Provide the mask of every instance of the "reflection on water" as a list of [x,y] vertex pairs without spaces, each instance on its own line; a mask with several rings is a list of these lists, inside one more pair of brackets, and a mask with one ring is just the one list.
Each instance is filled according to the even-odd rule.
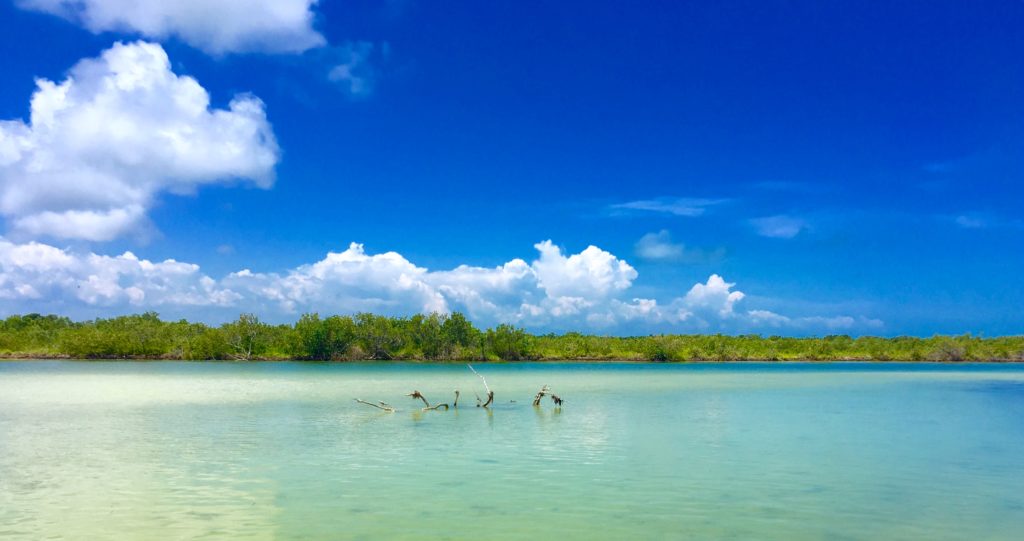
[[[1018,539],[1024,527],[1024,368],[1017,366],[797,365],[487,365],[479,367],[496,393],[495,407],[485,410],[466,400],[481,383],[466,367],[389,364],[257,363],[0,363],[0,539],[188,539],[431,538],[472,539],[569,538],[948,539]],[[426,412],[405,394],[419,388],[431,401],[449,401],[454,388],[464,389],[459,409]],[[544,382],[569,401],[560,409],[547,402],[532,407],[532,397]],[[390,414],[353,402],[354,397],[391,402],[400,411]]]

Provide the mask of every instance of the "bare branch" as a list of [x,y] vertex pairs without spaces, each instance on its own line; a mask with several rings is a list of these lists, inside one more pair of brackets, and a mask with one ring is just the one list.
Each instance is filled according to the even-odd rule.
[[[413,392],[407,395],[408,396],[414,399],[418,399],[422,400],[425,406],[421,411],[435,411],[442,408],[445,410],[449,410],[449,405],[446,403],[441,403],[431,406],[425,397],[418,391],[414,390]],[[458,397],[456,390],[456,401]]]
[[413,392],[407,395],[408,396],[414,399],[418,399],[422,400],[426,408],[430,408],[431,406],[429,402],[425,398],[418,390],[414,390]]
[[467,364],[470,370],[475,374],[480,377],[487,392],[487,398],[486,402],[481,403],[480,395],[477,395],[477,407],[482,407],[486,408],[493,403],[494,398],[494,394],[489,387],[487,383],[485,378],[474,369],[471,365]]
[[540,391],[536,394],[533,402],[533,406],[539,406],[541,400],[545,395],[550,394],[550,390],[548,386],[544,385]]
[[533,403],[534,406],[539,406],[541,401],[544,396],[550,396],[553,402],[557,407],[561,407],[564,401],[561,397],[551,392],[551,389],[545,384],[542,388],[535,396]]
[[480,374],[469,364],[467,364],[468,368],[476,375],[481,379],[485,388],[488,393],[492,393],[487,383],[485,378]]
[[396,411],[393,407],[383,402],[379,402],[379,404],[375,404],[356,398],[355,400],[356,402],[380,409],[387,412],[392,413]]

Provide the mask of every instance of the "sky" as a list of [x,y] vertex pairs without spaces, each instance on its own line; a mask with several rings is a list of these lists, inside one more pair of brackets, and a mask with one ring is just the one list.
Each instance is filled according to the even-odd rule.
[[443,0],[0,0],[0,314],[57,313],[79,319],[143,312],[217,323],[250,311],[271,322],[290,322],[304,312],[408,314],[461,311],[482,327],[509,322],[535,332],[580,331],[614,335],[707,332],[807,335],[1021,334],[1024,319],[1024,2],[907,1],[880,3],[790,1],[660,2],[455,2]]

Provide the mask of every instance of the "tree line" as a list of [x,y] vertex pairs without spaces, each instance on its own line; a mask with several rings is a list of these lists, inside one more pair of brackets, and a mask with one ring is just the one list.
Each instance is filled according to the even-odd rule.
[[972,335],[886,338],[839,335],[802,338],[778,336],[705,334],[698,335],[602,336],[575,333],[534,335],[508,323],[480,330],[462,314],[420,314],[409,317],[393,317],[364,313],[322,317],[316,313],[303,314],[294,324],[268,324],[252,314],[243,314],[236,320],[215,326],[183,320],[163,321],[154,311],[141,314],[77,322],[61,316],[36,314],[14,315],[0,321],[0,354],[7,357],[134,358],[145,359],[226,360],[295,359],[329,361],[366,360],[449,360],[453,361],[588,360],[702,361],[775,360],[977,361],[1024,361],[1024,335],[987,338]]

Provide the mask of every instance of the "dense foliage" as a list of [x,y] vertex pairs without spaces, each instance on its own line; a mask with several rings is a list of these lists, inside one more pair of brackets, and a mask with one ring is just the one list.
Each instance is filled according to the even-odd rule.
[[78,323],[60,316],[32,314],[11,316],[0,322],[0,354],[10,357],[135,358],[185,359],[189,360],[232,359],[390,360],[395,359],[449,360],[610,359],[665,361],[798,360],[960,361],[981,360],[1024,360],[1024,336],[985,338],[970,335],[952,336],[879,338],[838,335],[815,338],[709,335],[665,335],[630,337],[593,336],[578,333],[534,335],[508,324],[480,331],[462,313],[419,315],[397,318],[366,313],[322,318],[316,313],[302,315],[294,325],[270,325],[251,314],[243,314],[236,320],[216,327],[185,321],[163,321],[153,312]]

